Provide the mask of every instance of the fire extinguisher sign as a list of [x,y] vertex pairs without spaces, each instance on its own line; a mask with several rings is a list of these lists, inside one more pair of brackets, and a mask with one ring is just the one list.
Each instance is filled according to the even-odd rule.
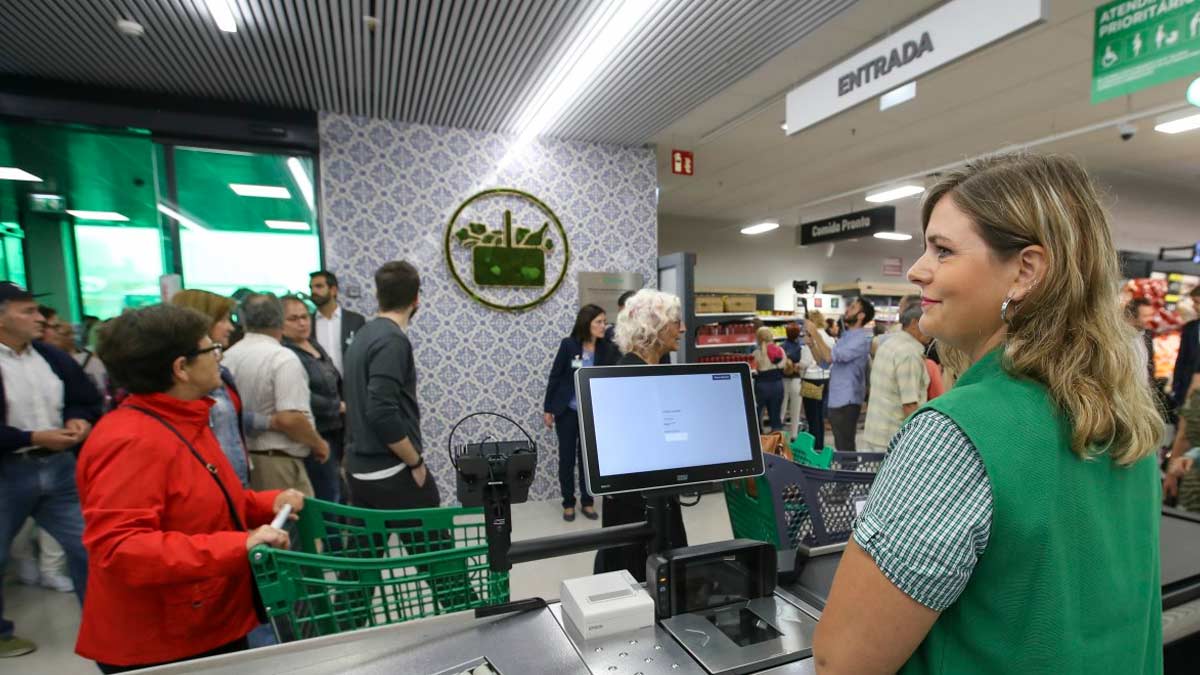
[[672,174],[694,176],[694,157],[692,152],[680,150],[672,150],[671,156]]

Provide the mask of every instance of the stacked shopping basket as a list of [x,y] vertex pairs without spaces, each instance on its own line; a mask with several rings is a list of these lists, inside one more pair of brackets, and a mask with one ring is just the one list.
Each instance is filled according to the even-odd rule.
[[395,511],[361,509],[308,498],[296,524],[295,550],[279,550],[260,545],[250,552],[250,564],[264,605],[281,641],[313,637],[508,602],[508,573],[490,571],[482,510],[478,508],[442,508]]

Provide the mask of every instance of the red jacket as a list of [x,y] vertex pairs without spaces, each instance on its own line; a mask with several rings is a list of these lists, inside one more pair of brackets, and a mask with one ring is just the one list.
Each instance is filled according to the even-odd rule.
[[82,449],[77,466],[77,481],[85,524],[83,541],[89,555],[89,578],[76,650],[81,656],[111,665],[155,664],[190,657],[241,638],[258,624],[252,600],[252,579],[245,544],[248,534],[235,529],[224,496],[207,470],[162,423],[128,406],[135,405],[157,412],[189,440],[207,462],[217,467],[217,475],[231,496],[244,524],[251,529],[270,522],[277,492],[244,491],[209,427],[211,400],[185,401],[164,394],[134,395],[98,422]]

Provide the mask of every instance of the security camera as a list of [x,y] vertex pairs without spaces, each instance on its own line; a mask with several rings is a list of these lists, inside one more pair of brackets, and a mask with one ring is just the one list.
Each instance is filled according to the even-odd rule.
[[1118,131],[1122,141],[1129,141],[1135,136],[1138,130],[1137,126],[1129,123],[1123,123],[1118,126]]

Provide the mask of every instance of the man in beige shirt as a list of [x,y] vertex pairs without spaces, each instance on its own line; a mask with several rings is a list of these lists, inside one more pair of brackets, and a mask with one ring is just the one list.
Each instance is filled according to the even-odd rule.
[[921,332],[918,324],[922,312],[920,306],[908,308],[900,317],[901,331],[892,334],[879,348],[871,368],[869,401],[864,432],[864,445],[872,451],[884,451],[907,417],[927,401],[929,376],[925,363],[925,348],[930,339]]
[[330,449],[314,427],[310,404],[310,392],[307,374],[296,354],[281,345],[283,318],[282,303],[270,293],[248,295],[238,312],[246,332],[246,336],[225,353],[223,364],[233,374],[244,410],[270,419],[270,427],[264,431],[246,430],[246,440],[251,459],[250,483],[253,490],[295,488],[311,498],[314,493],[303,462],[310,452],[321,462],[327,461]]

